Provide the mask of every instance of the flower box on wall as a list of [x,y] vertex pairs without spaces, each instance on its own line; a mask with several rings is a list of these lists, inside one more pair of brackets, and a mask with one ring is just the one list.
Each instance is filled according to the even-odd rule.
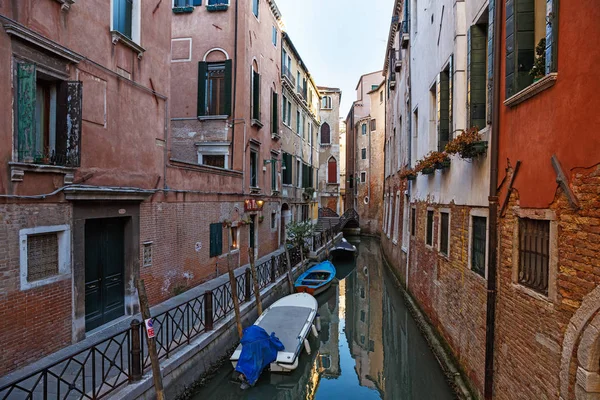
[[427,175],[433,174],[435,172],[435,168],[433,167],[426,167],[428,168],[423,168],[421,171],[422,174]]
[[436,163],[434,167],[434,168],[438,170],[442,170],[448,168],[450,168],[451,164],[451,162],[449,159],[444,161]]
[[191,13],[194,11],[194,7],[192,6],[189,6],[185,7],[176,7],[172,9],[173,13],[179,14],[186,13]]
[[229,8],[229,4],[210,4],[206,6],[207,11],[213,12],[218,11],[225,11]]

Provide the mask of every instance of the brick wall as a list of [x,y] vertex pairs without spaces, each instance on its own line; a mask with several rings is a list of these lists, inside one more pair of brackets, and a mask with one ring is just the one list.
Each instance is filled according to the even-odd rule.
[[20,290],[20,269],[19,230],[35,227],[70,224],[71,216],[71,208],[69,204],[0,204],[0,319],[4,321],[0,343],[0,375],[38,359],[71,343],[71,319],[72,315],[71,292],[71,283],[70,279],[24,291]]
[[[574,211],[570,206],[564,193],[559,189],[549,209],[555,212],[558,224],[558,267],[556,279],[556,296],[554,300],[533,295],[513,281],[513,238],[515,225],[519,221],[513,209],[519,205],[519,192],[514,191],[505,216],[500,218],[499,283],[497,318],[496,350],[497,377],[495,383],[495,392],[498,399],[536,398],[558,398],[562,347],[569,322],[584,300],[600,283],[600,199],[598,195],[600,186],[600,166],[587,169],[574,170],[571,185],[581,205],[580,211]],[[573,391],[574,371],[572,367],[570,398],[574,398]],[[591,313],[598,313],[599,303]]]

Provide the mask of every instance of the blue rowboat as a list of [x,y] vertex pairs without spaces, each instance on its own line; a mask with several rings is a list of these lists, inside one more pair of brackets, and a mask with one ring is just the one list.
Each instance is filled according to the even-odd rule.
[[321,293],[329,288],[333,279],[335,278],[336,270],[333,264],[329,261],[325,261],[310,268],[301,275],[296,281],[294,285],[297,292],[302,292],[310,294],[314,296]]

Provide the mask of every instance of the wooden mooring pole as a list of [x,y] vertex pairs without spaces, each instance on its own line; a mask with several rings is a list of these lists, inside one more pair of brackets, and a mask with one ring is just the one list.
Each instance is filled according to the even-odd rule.
[[[165,400],[162,378],[156,346],[156,341],[154,337],[154,331],[150,336],[149,330],[145,323],[149,355],[151,362],[153,374],[153,379],[157,397],[157,400]],[[141,311],[144,321],[151,320],[151,317],[147,295],[144,283],[144,281],[136,278],[136,283]]]
[[294,283],[293,279],[291,261],[289,253],[287,246],[287,242],[284,245],[286,259],[287,269],[287,277],[289,288],[291,294],[294,293]]
[[250,265],[255,295],[255,299],[259,317],[262,313],[262,306],[260,296],[260,290],[257,271],[256,269],[255,262],[254,248],[250,247],[248,250],[249,254]]
[[233,299],[236,322],[239,338],[241,339],[243,335],[243,329],[241,320],[241,316],[239,302],[237,282],[235,276],[233,268],[230,260],[231,256],[231,235],[232,234],[228,233],[228,246],[229,250],[227,256],[227,263],[228,273],[231,289],[232,299]]

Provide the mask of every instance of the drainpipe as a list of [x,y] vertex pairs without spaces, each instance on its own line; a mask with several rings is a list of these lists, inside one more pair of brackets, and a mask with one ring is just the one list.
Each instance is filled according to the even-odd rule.
[[[409,69],[408,67],[409,77],[407,81],[409,86],[408,95],[408,124],[409,133],[408,138],[408,163],[410,168],[412,165],[412,87],[411,82],[412,76],[411,72],[412,64],[410,58],[410,44],[408,50]],[[406,264],[405,283],[407,291],[409,291],[409,263],[411,251],[411,234],[409,230],[408,235],[409,238],[407,246]],[[404,199],[408,201],[408,214],[409,228],[412,221],[411,217],[412,209],[410,205],[412,196],[412,191],[413,181],[408,180],[408,196]]]
[[[236,112],[237,94],[237,74],[238,42],[238,38],[239,6],[239,0],[235,0],[235,25],[234,42],[233,75],[233,94],[232,117],[232,121],[235,121]],[[234,168],[234,159],[235,137],[235,123],[232,123],[231,155],[230,166],[231,170],[235,169]],[[246,139],[244,136],[244,164],[241,171],[245,171],[245,143]],[[242,190],[243,194],[245,191],[245,175]],[[246,126],[244,123],[244,135],[245,137]]]
[[494,16],[494,59],[493,66],[494,70],[493,79],[492,132],[490,152],[491,158],[490,177],[489,200],[490,231],[489,238],[489,254],[487,299],[486,330],[485,377],[484,396],[485,400],[491,400],[493,396],[494,362],[495,327],[495,320],[497,289],[497,266],[498,256],[497,252],[498,222],[498,195],[497,191],[498,181],[498,149],[500,126],[500,118],[499,114],[501,101],[500,87],[501,55],[501,39],[503,15],[503,1],[496,0]]
[[[237,119],[233,119],[229,126],[232,128],[232,132],[237,124],[244,124],[243,139],[243,160],[242,175],[243,179],[242,186],[242,194],[245,195],[246,193],[245,186],[246,180],[245,182],[246,172],[246,152],[247,154],[246,139],[247,141],[246,134],[247,131],[246,126],[246,120],[243,118],[239,118]],[[233,165],[233,152],[232,150],[231,164]],[[233,132],[232,134],[232,140],[233,138]],[[233,139],[232,141],[232,147],[233,145]]]

